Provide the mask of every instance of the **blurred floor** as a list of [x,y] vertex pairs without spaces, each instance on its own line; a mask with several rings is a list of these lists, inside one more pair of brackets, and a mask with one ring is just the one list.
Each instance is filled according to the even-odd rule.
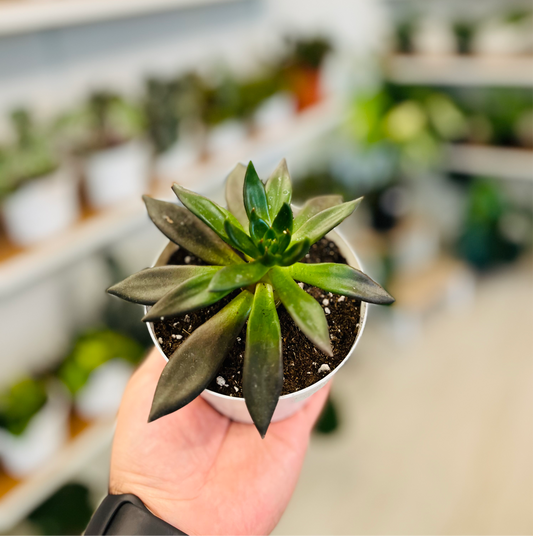
[[338,404],[342,422],[336,436],[314,437],[295,496],[273,534],[532,534],[533,529],[533,264],[530,259],[513,267],[485,277],[479,281],[476,298],[467,311],[440,310],[426,319],[421,336],[407,345],[397,345],[375,318],[356,355],[336,378],[333,393]]

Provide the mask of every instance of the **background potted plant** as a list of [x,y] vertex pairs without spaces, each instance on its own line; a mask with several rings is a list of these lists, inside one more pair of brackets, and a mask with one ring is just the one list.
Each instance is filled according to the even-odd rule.
[[21,379],[4,390],[0,395],[0,454],[5,470],[13,477],[20,478],[37,469],[53,455],[65,441],[68,433],[68,424],[69,404],[64,392],[57,384],[46,384],[43,380],[28,378]]
[[[151,306],[143,320],[149,323],[156,345],[169,360],[158,383],[150,415],[152,421],[179,409],[201,394],[220,411],[237,420],[253,421],[263,438],[272,419],[282,419],[295,411],[314,390],[319,389],[350,354],[364,325],[367,306],[361,302],[392,303],[391,296],[367,276],[348,263],[356,263],[354,254],[338,235],[327,235],[353,211],[361,199],[345,203],[337,196],[326,196],[310,200],[294,219],[291,204],[292,188],[286,164],[283,160],[264,186],[251,162],[247,168],[239,164],[229,176],[226,187],[227,210],[205,198],[176,184],[172,187],[184,207],[146,197],[145,202],[152,221],[172,242],[161,255],[154,268],[144,270],[107,289],[110,293],[130,301]],[[288,403],[283,399],[277,404],[284,390],[296,393]]]
[[145,193],[149,182],[151,153],[149,145],[144,138],[146,126],[145,116],[141,107],[134,104],[113,93],[107,92],[95,92],[82,108],[61,118],[59,122],[59,128],[64,138],[68,139],[74,151],[80,158],[87,200],[93,208],[100,209]]
[[132,339],[116,332],[107,329],[88,332],[78,338],[70,354],[60,367],[58,375],[73,396],[75,409],[80,416],[87,420],[115,415],[118,409],[123,392],[134,368],[142,358],[144,351],[141,345]]
[[321,75],[321,68],[328,53],[332,52],[332,47],[330,41],[324,37],[317,36],[313,38],[288,40],[289,52],[282,68],[285,73],[289,89],[296,95],[298,111],[317,103],[322,98]]
[[77,184],[65,166],[61,166],[49,136],[44,130],[36,126],[27,110],[19,109],[12,113],[11,117],[16,139],[13,143],[0,148],[0,196],[5,227],[9,238],[18,245],[27,246],[52,235],[67,227],[77,219],[79,212]]

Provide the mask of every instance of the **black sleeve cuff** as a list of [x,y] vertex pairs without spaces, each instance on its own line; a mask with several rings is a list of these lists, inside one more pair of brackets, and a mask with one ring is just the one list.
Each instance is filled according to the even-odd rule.
[[148,535],[152,536],[161,535],[187,535],[154,515],[147,509],[139,498],[131,494],[123,495],[108,495],[102,502],[93,515],[84,534],[88,536],[97,535]]

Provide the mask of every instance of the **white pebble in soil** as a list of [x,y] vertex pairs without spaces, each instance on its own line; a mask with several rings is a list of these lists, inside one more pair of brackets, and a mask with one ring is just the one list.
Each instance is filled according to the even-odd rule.
[[163,344],[163,340],[161,336],[160,338],[159,336],[158,341],[160,344]]
[[325,372],[329,372],[331,370],[328,364],[322,364],[318,370],[319,373]]
[[191,257],[190,256],[186,256],[184,259],[184,262],[187,264],[189,264],[191,260]]
[[223,386],[227,386],[227,384],[225,380],[222,376],[218,376],[216,379],[217,384],[222,387]]
[[304,287],[304,283],[300,282],[299,281],[298,285],[302,290]]
[[338,298],[338,302],[342,302],[345,301],[345,296],[341,296]]
[[240,389],[236,386],[234,386],[234,389],[237,393],[239,390]]
[[325,311],[326,314],[330,314],[331,312],[329,308],[330,307],[325,307],[324,311]]
[[329,299],[325,298],[326,299],[323,299],[322,303],[324,306],[328,306],[329,304]]

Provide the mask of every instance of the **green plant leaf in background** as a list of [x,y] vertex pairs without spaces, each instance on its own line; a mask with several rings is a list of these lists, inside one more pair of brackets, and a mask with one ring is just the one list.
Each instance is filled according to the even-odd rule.
[[334,206],[339,205],[344,201],[341,195],[325,195],[309,199],[304,205],[295,218],[293,224],[293,234],[307,221],[318,213]]
[[309,264],[297,263],[287,268],[287,269],[293,279],[318,287],[326,291],[361,299],[363,301],[376,304],[389,304],[394,302],[394,298],[387,293],[381,286],[364,273],[356,269],[344,264],[331,263]]
[[287,269],[278,267],[273,267],[269,274],[270,279],[282,303],[296,324],[308,339],[327,355],[332,356],[332,349],[329,335],[329,331],[326,318],[321,306],[315,299],[302,289],[298,285],[290,276]]
[[243,374],[243,392],[247,407],[255,425],[264,439],[283,387],[283,372],[281,331],[272,286],[266,283],[259,283],[256,288],[253,304],[247,326],[246,345]]
[[267,181],[265,189],[268,203],[269,211],[273,218],[277,215],[284,202],[290,205],[292,194],[292,186],[286,160],[283,159]]
[[229,175],[226,182],[225,192],[225,196],[228,209],[237,219],[244,229],[248,228],[249,223],[244,204],[243,195],[244,183],[246,168],[243,164],[238,163]]
[[155,321],[166,318],[172,318],[215,303],[227,295],[231,291],[216,292],[212,292],[208,290],[209,285],[213,276],[213,271],[199,275],[187,280],[169,292],[154,305],[142,319],[145,322]]
[[212,279],[208,289],[212,292],[221,292],[234,290],[238,288],[243,288],[258,282],[268,272],[269,268],[257,261],[248,263],[228,266],[219,271]]
[[218,265],[226,265],[244,262],[221,238],[190,211],[173,203],[153,199],[148,196],[142,196],[150,218],[163,234],[173,242],[181,246],[208,263]]
[[330,231],[337,226],[353,212],[363,199],[361,198],[355,200],[331,207],[322,211],[315,215],[303,224],[294,234],[293,241],[297,242],[305,238],[309,239],[311,245],[318,241]]
[[222,268],[218,266],[198,266],[186,265],[180,266],[168,265],[153,268],[149,268],[132,275],[120,282],[107,289],[108,293],[116,296],[131,302],[146,305],[153,305],[166,294],[184,282],[196,276],[204,274],[209,274],[213,275]]
[[197,328],[177,350],[170,358],[162,373],[157,385],[149,417],[149,423],[181,408],[196,398],[207,386],[213,380],[225,357],[235,342],[247,319],[253,302],[253,294],[244,290],[227,305],[204,324]]
[[271,224],[271,220],[265,188],[257,173],[253,164],[249,161],[245,176],[243,196],[244,198],[244,203],[249,220],[251,220],[251,213],[254,208],[258,217],[263,220],[269,225]]

